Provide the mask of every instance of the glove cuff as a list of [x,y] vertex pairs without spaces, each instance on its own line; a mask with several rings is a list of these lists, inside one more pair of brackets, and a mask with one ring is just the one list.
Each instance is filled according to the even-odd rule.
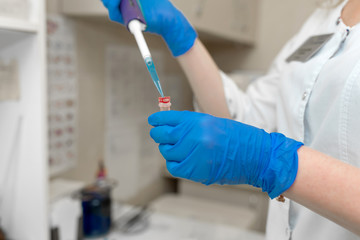
[[296,178],[298,170],[298,155],[297,150],[304,144],[288,138],[281,134],[277,133],[273,133],[269,135],[271,135],[272,147],[272,151],[270,161],[268,166],[264,174],[263,182],[266,183],[262,185],[263,191],[267,192],[270,198],[273,199],[277,197],[284,192],[290,188],[294,182]]
[[172,26],[167,29],[167,32],[163,33],[162,36],[171,52],[174,57],[180,56],[184,54],[192,48],[198,35],[193,27],[179,10],[175,10],[179,12],[174,20]]

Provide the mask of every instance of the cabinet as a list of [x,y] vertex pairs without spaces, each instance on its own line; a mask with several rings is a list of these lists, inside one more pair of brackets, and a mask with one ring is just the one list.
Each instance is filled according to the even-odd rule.
[[189,20],[195,27],[198,31],[222,38],[233,41],[246,44],[250,44],[254,43],[256,35],[256,29],[257,11],[259,3],[258,0],[225,0],[221,1],[211,0],[172,0],[173,3],[186,15]]
[[[245,44],[253,44],[256,36],[256,25],[258,13],[259,0],[224,0],[220,1],[212,0],[172,0],[173,3],[183,12],[198,31],[207,35],[213,36],[228,40]],[[63,13],[74,16],[107,16],[107,12],[100,0],[62,0],[62,9]]]
[[45,36],[45,16],[44,0],[0,0],[0,134],[0,224],[9,239],[43,240],[48,239],[47,206],[47,150],[46,89]]

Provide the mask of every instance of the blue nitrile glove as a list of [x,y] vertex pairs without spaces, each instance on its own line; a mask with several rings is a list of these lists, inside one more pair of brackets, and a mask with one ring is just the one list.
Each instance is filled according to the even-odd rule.
[[[187,52],[194,44],[195,40],[197,37],[197,33],[184,16],[169,0],[139,0],[147,25],[147,32],[155,33],[161,35],[167,44],[173,55],[173,56],[177,57]],[[101,0],[109,12],[109,16],[111,20],[123,24],[123,19],[119,9],[121,0]]]
[[151,130],[150,135],[159,145],[160,152],[167,161],[167,167],[172,176],[184,178],[205,184],[247,184],[257,187],[268,193],[271,198],[275,198],[287,190],[293,183],[297,175],[298,163],[297,151],[303,144],[288,138],[278,133],[268,133],[263,130],[231,120],[214,117],[206,114],[184,111],[166,111],[153,114],[149,118],[149,124],[155,127]]

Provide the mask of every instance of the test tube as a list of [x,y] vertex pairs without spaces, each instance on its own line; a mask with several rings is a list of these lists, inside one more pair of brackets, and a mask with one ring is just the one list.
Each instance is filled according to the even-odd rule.
[[160,111],[170,111],[171,109],[171,99],[168,95],[167,97],[159,97],[159,105]]

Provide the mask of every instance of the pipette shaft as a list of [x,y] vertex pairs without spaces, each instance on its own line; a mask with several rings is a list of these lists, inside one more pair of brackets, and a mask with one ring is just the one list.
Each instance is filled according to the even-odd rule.
[[142,56],[148,69],[152,79],[158,91],[162,97],[164,97],[159,78],[157,73],[148,47],[142,32],[146,29],[146,22],[142,13],[141,9],[137,0],[122,0],[120,6],[120,10],[122,14],[124,21],[130,32],[134,35]]

